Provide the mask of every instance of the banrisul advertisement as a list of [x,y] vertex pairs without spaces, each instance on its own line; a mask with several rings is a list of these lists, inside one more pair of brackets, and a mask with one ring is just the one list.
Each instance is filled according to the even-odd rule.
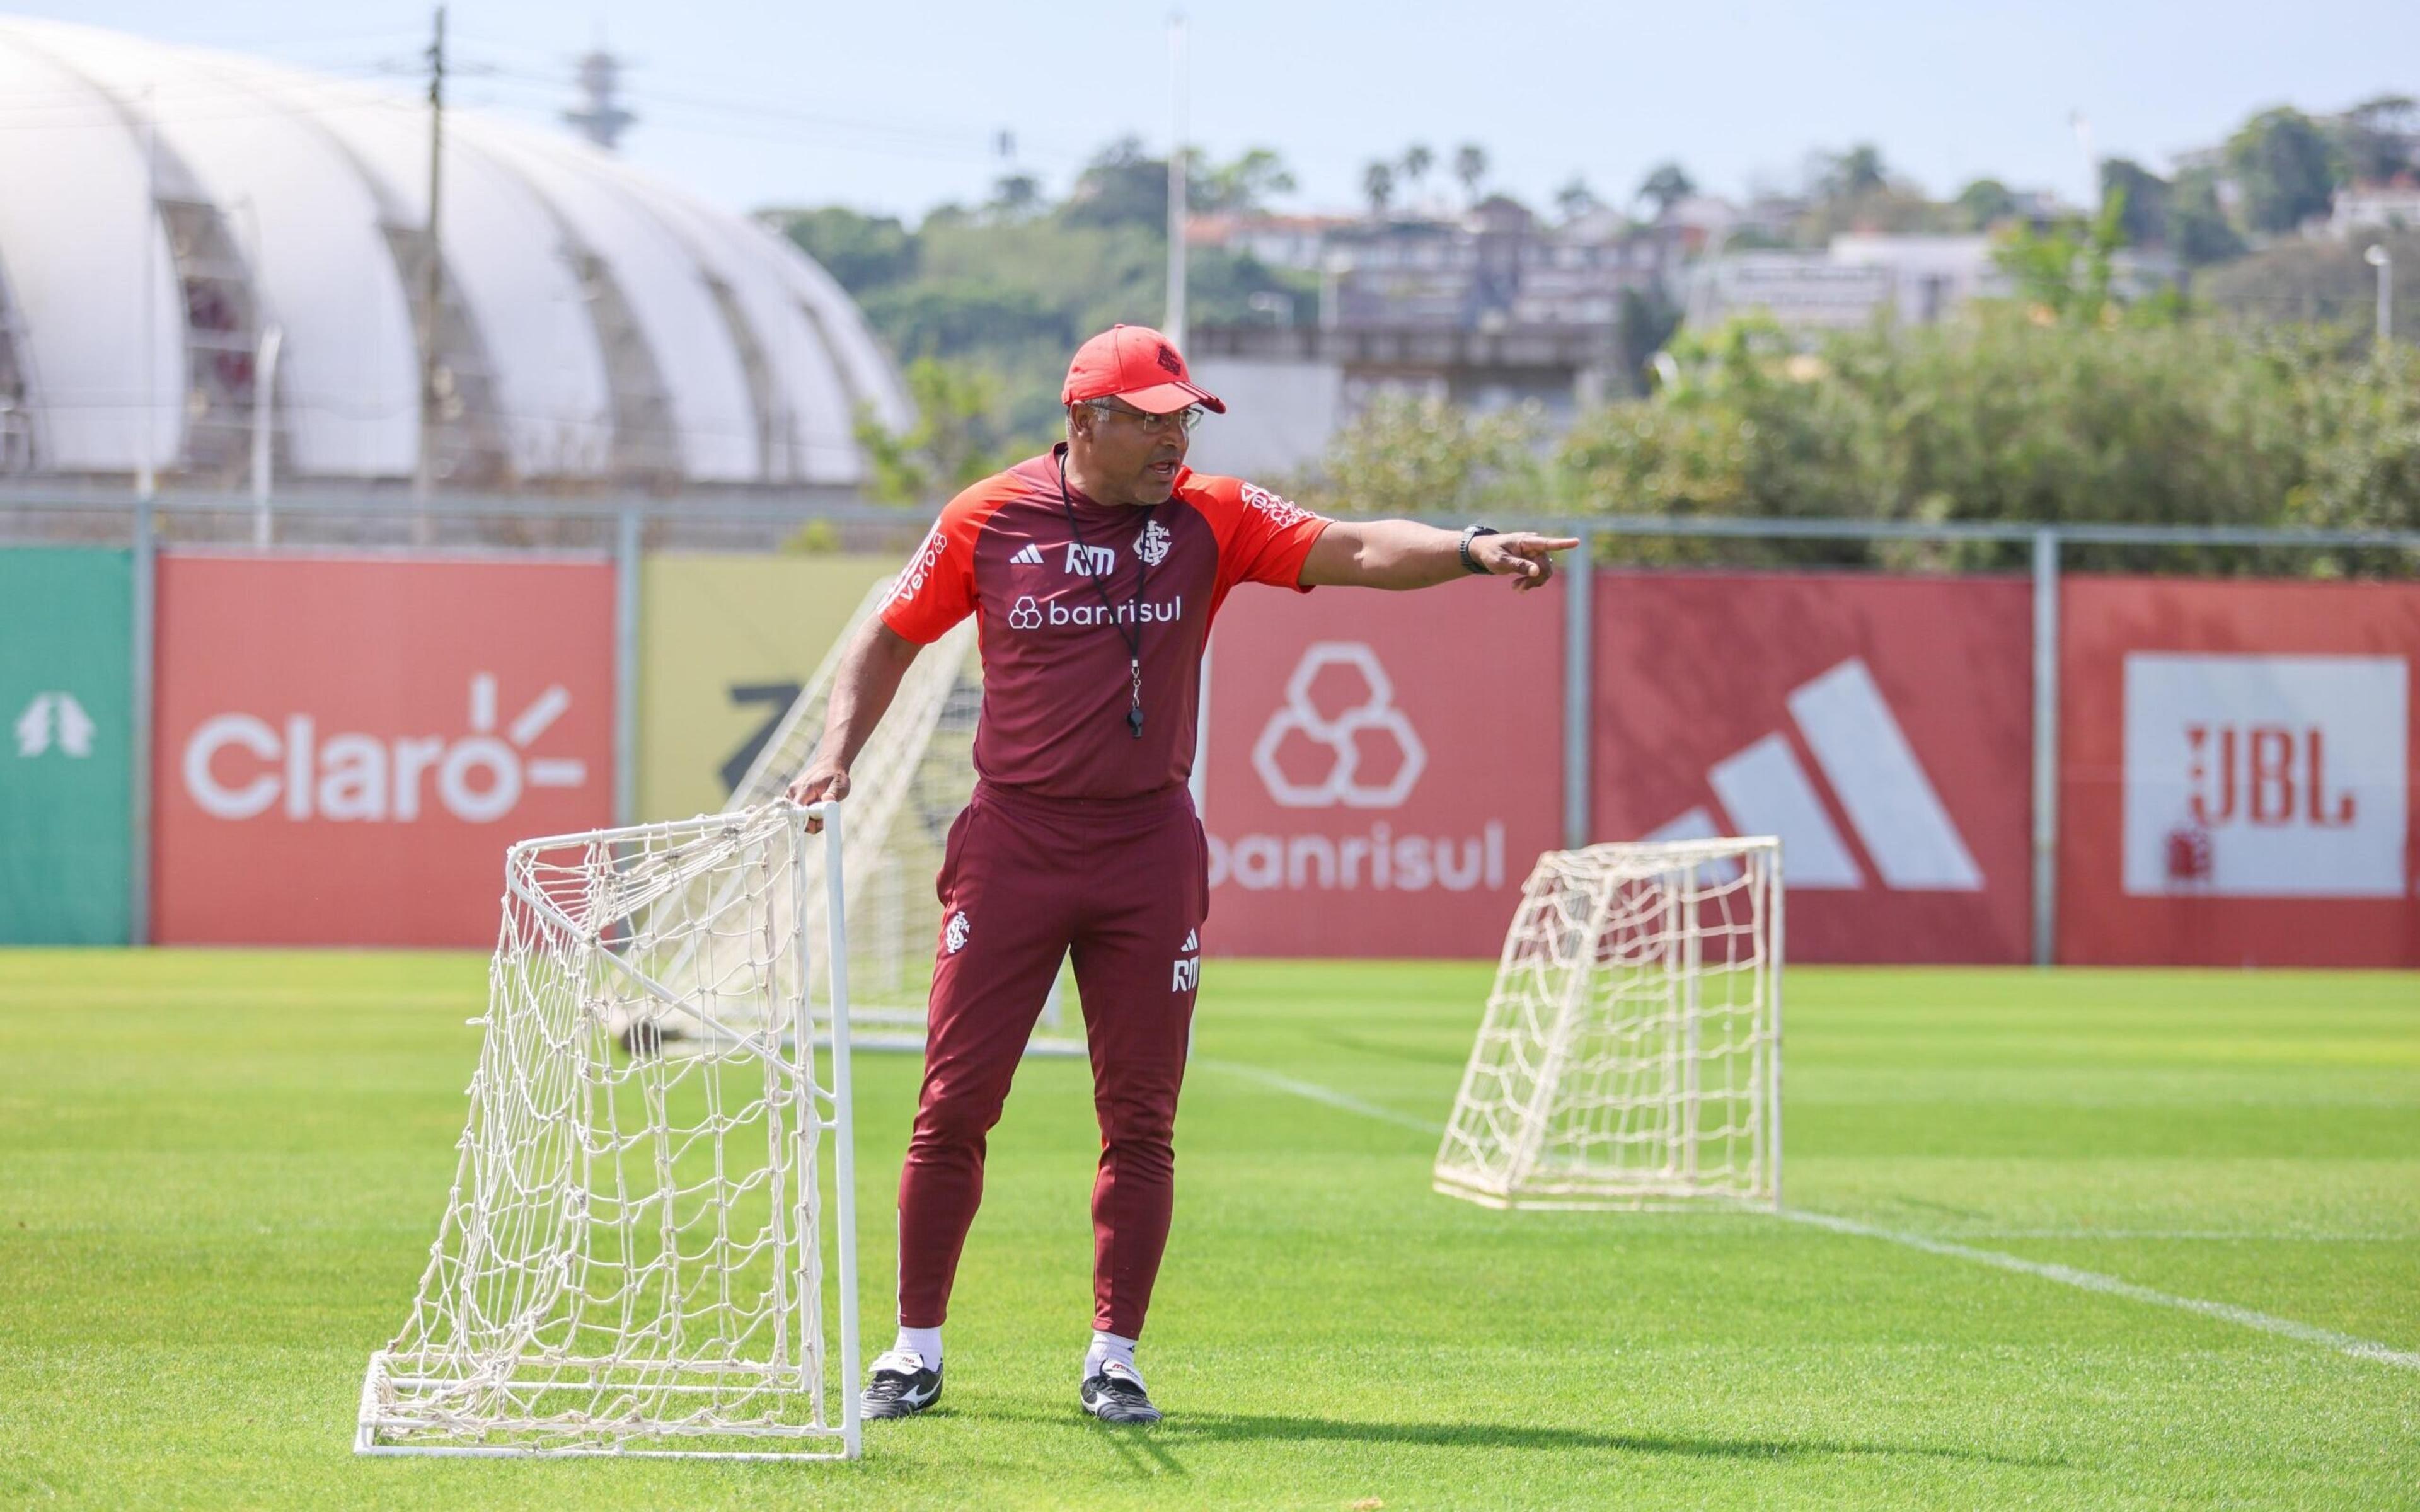
[[131,555],[124,550],[97,548],[0,548],[0,944],[115,944],[128,939],[132,729]]

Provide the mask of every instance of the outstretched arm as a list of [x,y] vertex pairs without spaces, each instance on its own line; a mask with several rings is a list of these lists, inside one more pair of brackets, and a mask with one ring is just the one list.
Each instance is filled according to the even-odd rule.
[[[1340,521],[1329,523],[1311,548],[1300,568],[1299,582],[1305,586],[1342,585],[1398,590],[1424,588],[1471,575],[1461,562],[1460,533],[1409,520]],[[1527,532],[1480,535],[1471,541],[1471,559],[1489,575],[1513,576],[1516,589],[1528,590],[1542,585],[1553,576],[1553,554],[1577,547],[1577,538],[1544,536]]]
[[[823,734],[804,772],[788,789],[789,799],[802,805],[845,798],[849,792],[849,768],[892,702],[908,670],[923,647],[889,627],[877,615],[861,626],[835,674]],[[810,820],[810,829],[820,829],[820,821]]]

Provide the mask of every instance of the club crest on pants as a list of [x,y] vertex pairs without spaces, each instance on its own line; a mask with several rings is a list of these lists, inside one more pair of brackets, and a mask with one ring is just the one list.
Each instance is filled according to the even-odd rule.
[[944,941],[947,951],[954,955],[963,949],[970,936],[970,921],[967,914],[962,910],[954,914],[947,922],[944,933]]

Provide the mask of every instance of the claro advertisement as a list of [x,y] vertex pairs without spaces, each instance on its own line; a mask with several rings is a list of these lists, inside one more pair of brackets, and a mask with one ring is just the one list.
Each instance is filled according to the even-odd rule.
[[160,563],[154,786],[156,814],[154,936],[163,943],[337,943],[482,946],[496,933],[505,848],[519,839],[608,824],[613,796],[613,575],[602,563],[173,555]]

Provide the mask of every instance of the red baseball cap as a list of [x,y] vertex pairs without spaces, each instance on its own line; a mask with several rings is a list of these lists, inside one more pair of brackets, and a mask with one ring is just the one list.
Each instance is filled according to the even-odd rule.
[[1063,393],[1063,406],[1114,396],[1146,413],[1168,413],[1199,404],[1217,413],[1227,412],[1222,400],[1191,382],[1186,363],[1174,345],[1155,329],[1120,324],[1084,342],[1072,360]]

